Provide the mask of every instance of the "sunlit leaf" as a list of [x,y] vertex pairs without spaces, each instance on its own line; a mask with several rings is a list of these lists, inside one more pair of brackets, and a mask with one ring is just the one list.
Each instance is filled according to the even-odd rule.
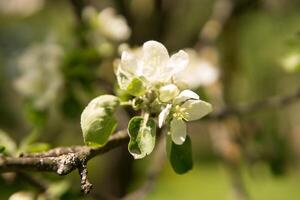
[[128,145],[129,152],[133,155],[135,159],[140,159],[148,155],[152,152],[155,145],[156,131],[156,125],[154,120],[149,118],[145,124],[143,117],[133,117],[130,121],[128,125],[128,132],[130,136],[130,141]]
[[128,85],[126,89],[126,91],[130,94],[134,96],[139,96],[143,95],[146,91],[146,89],[143,82],[140,78],[134,77],[136,78],[133,78],[131,82]]
[[16,148],[16,144],[12,138],[5,132],[1,130],[0,131],[0,145],[4,147],[5,147],[4,152],[10,155],[12,155],[16,152],[17,146]]
[[36,129],[34,129],[31,133],[26,136],[20,143],[18,150],[19,153],[23,152],[27,152],[29,148],[29,146],[35,142],[39,138],[40,134],[40,132]]
[[32,153],[34,153],[46,151],[50,149],[50,145],[47,143],[35,143],[28,145],[25,150],[25,152]]
[[119,99],[112,95],[102,95],[92,100],[87,106],[82,113],[81,118],[81,126],[83,134],[84,141],[86,145],[93,146],[101,146],[105,144],[111,134],[115,129],[117,124],[116,120],[113,114],[116,108],[119,104]]

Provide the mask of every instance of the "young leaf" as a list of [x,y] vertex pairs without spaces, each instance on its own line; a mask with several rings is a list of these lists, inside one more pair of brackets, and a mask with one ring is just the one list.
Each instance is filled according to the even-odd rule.
[[41,142],[37,143],[29,144],[24,151],[28,153],[34,153],[46,151],[50,149],[50,145],[47,143],[39,143]]
[[152,152],[155,145],[156,131],[156,125],[154,120],[152,119],[144,119],[141,117],[133,117],[130,121],[128,125],[128,132],[130,137],[130,141],[128,145],[128,149],[135,159],[140,159],[148,155]]
[[128,85],[126,89],[126,93],[127,92],[132,95],[135,96],[139,96],[143,95],[146,91],[146,89],[143,82],[140,78],[134,77],[136,78],[133,78],[131,82]]
[[9,135],[5,132],[1,130],[0,131],[0,145],[5,147],[4,152],[10,155],[11,155],[15,154],[17,149],[16,144],[10,136],[9,138]]
[[191,141],[188,135],[185,141],[182,145],[177,145],[174,143],[173,142],[170,135],[168,135],[167,140],[167,155],[172,167],[176,173],[181,174],[183,174],[187,172],[192,169],[193,165],[192,155],[191,142]]
[[22,153],[23,152],[28,152],[28,150],[29,146],[35,142],[36,141],[37,141],[40,136],[41,132],[37,129],[35,129],[29,134],[21,141],[17,152],[18,152],[18,154]]
[[101,146],[105,144],[111,134],[115,129],[117,124],[116,120],[113,114],[116,108],[120,103],[118,98],[112,95],[102,95],[92,100],[87,106],[82,113],[81,118],[81,126],[83,134],[84,141],[86,145],[93,146]]

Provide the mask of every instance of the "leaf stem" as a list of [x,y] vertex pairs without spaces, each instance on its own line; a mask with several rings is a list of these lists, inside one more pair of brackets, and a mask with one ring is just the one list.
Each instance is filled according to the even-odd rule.
[[123,106],[132,106],[132,101],[123,101],[125,102],[120,102],[120,105]]
[[143,121],[142,128],[146,127],[147,124],[149,119],[150,114],[148,112],[144,112],[143,115]]

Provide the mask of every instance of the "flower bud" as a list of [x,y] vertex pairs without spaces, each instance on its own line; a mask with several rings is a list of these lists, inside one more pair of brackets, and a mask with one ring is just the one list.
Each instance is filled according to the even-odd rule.
[[165,102],[167,102],[175,98],[179,93],[180,92],[176,85],[172,84],[167,85],[163,86],[159,89],[159,97],[160,101]]

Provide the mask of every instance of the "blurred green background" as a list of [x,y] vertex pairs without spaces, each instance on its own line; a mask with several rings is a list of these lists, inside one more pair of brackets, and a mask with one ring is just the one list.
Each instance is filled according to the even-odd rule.
[[[36,140],[52,147],[83,144],[80,127],[80,114],[85,105],[94,97],[108,91],[114,90],[113,60],[118,57],[117,47],[122,42],[113,42],[99,50],[92,45],[96,40],[89,35],[88,29],[76,16],[72,3],[77,1],[41,0],[11,0],[11,4],[4,0],[0,0],[0,129],[4,131],[19,144],[33,131],[39,132]],[[170,199],[208,199],[237,199],[235,181],[241,181],[250,199],[257,200],[269,199],[276,200],[288,199],[293,200],[300,200],[300,175],[299,171],[300,151],[300,101],[289,106],[263,110],[237,117],[232,117],[220,122],[202,121],[189,124],[189,133],[192,139],[194,164],[193,170],[184,175],[176,175],[167,162],[153,189],[146,198],[147,200]],[[216,110],[226,105],[248,104],[275,95],[282,96],[294,93],[300,86],[300,67],[288,71],[281,62],[292,53],[300,54],[300,2],[296,0],[235,0],[232,14],[225,24],[220,35],[211,46],[219,55],[218,67],[222,76],[216,85],[209,87],[199,87],[197,92],[211,102]],[[208,0],[92,0],[88,2],[99,11],[107,7],[114,7],[118,13],[125,17],[131,29],[131,35],[127,42],[133,47],[142,45],[146,41],[154,39],[163,43],[171,52],[186,48],[194,48],[198,40],[198,35],[211,15],[216,1]],[[15,87],[15,82],[21,74],[18,61],[25,50],[34,45],[43,43],[49,38],[59,44],[64,52],[59,67],[62,72],[63,86],[59,93],[55,95],[54,102],[49,108],[40,110],[33,107],[32,100],[24,97]],[[143,183],[147,169],[151,164],[151,158],[133,161],[126,148],[122,147],[89,162],[89,174],[95,193],[106,192],[115,196],[120,196],[139,187]],[[80,194],[80,179],[74,171],[71,175],[60,177],[53,174],[32,173],[32,175],[45,178],[54,184],[62,183],[62,191],[58,198],[65,199],[103,199],[92,194],[84,197]],[[37,191],[24,180],[12,174],[3,174],[0,179],[0,199],[7,199],[14,193],[20,191]],[[125,127],[129,117],[123,117],[125,111],[120,111],[119,120],[119,128]],[[108,57],[103,52],[113,51]]]

